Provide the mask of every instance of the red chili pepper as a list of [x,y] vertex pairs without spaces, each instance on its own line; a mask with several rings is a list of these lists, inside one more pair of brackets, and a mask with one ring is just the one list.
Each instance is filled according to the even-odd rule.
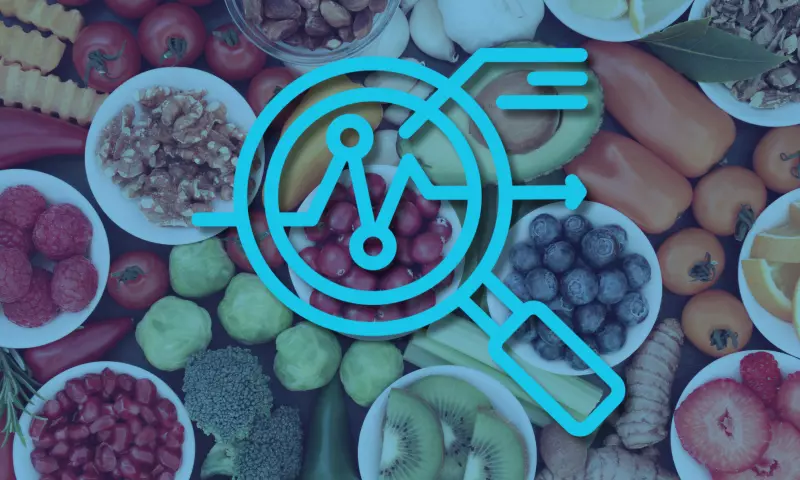
[[[14,437],[12,433],[8,435],[7,440],[4,434],[0,433],[0,480],[16,480],[13,464],[13,449]],[[0,415],[0,432],[6,423],[5,414]]]
[[62,120],[43,114],[10,107],[0,107],[0,169],[8,169],[32,160],[54,155],[72,155],[83,154],[88,133],[86,129]]
[[22,354],[25,362],[34,379],[41,383],[45,383],[57,375],[75,366],[90,362],[98,361],[112,348],[133,329],[133,318],[117,318],[86,324],[80,329],[57,341],[50,344],[25,350]]

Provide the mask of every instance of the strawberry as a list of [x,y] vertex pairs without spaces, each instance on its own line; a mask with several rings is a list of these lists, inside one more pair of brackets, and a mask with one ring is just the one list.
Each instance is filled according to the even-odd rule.
[[745,356],[740,362],[740,371],[743,384],[748,387],[768,406],[773,403],[778,394],[778,390],[782,381],[782,376],[777,362],[773,355],[767,352],[755,352]]
[[713,480],[795,480],[800,478],[800,457],[798,453],[800,449],[800,432],[788,422],[775,421],[771,423],[772,438],[768,448],[759,462],[752,468],[740,473],[730,474],[716,472],[712,474]]
[[793,424],[796,428],[800,429],[800,371],[789,375],[783,383],[779,391],[775,404],[778,414],[785,420]]
[[737,473],[750,469],[759,461],[767,449],[771,438],[769,418],[764,403],[749,389],[732,379],[727,378],[715,380],[702,385],[690,394],[676,410],[674,418],[676,429],[681,443],[690,456],[714,472]]

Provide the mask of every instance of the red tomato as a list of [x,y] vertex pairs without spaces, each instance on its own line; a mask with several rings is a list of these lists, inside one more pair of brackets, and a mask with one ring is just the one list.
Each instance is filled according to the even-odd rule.
[[100,22],[90,24],[81,30],[75,42],[72,52],[73,63],[87,85],[101,92],[110,92],[141,71],[141,54],[135,37],[125,26],[114,22]]
[[161,3],[161,0],[104,0],[107,7],[118,16],[128,19],[140,19],[153,10]]
[[265,66],[268,57],[266,53],[261,50],[251,42],[232,24],[227,24],[216,29],[208,39],[205,46],[205,56],[211,70],[218,76],[228,81],[236,81],[250,79]]
[[[251,225],[255,236],[258,241],[260,250],[269,267],[273,269],[279,268],[285,263],[276,246],[269,231],[264,212],[257,211],[251,213]],[[241,269],[249,272],[254,273],[254,270],[243,250],[238,233],[235,229],[231,229],[226,237],[226,251],[233,262]]]
[[148,62],[155,66],[186,66],[195,62],[202,53],[206,39],[206,31],[202,19],[196,11],[184,5],[175,3],[168,3],[153,10],[145,16],[139,26],[139,45],[143,55]]
[[75,7],[80,6],[82,6],[87,4],[92,0],[57,0],[57,2],[65,6]]
[[[271,99],[284,88],[289,84],[296,79],[296,74],[287,68],[277,67],[264,69],[254,77],[249,86],[247,94],[247,101],[258,116]],[[285,122],[291,114],[298,101],[294,101],[282,111],[272,126],[282,127]]]
[[178,2],[179,3],[194,7],[209,5],[215,0],[177,0]]
[[122,307],[133,310],[149,308],[152,304],[166,295],[169,289],[170,282],[167,264],[162,259],[152,252],[139,251],[126,253],[116,259],[111,265],[107,288],[109,295]]

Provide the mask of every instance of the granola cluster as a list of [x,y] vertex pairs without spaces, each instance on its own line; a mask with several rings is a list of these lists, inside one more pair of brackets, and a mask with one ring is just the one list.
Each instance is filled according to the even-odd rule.
[[[237,126],[227,121],[227,110],[224,104],[206,101],[206,91],[183,91],[166,87],[155,86],[138,92],[136,104],[129,104],[104,128],[99,141],[98,153],[104,171],[128,198],[138,199],[140,207],[150,221],[163,226],[190,226],[193,213],[213,211],[211,203],[216,199],[232,200],[234,173],[245,135]],[[253,170],[257,170],[260,166],[258,159],[253,162]],[[255,186],[251,178],[251,189]]]

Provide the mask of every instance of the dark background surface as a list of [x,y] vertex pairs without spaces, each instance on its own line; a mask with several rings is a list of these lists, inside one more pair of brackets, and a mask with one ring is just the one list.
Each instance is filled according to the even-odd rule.
[[[109,220],[92,196],[85,174],[83,157],[74,156],[45,158],[19,167],[41,171],[65,180],[86,196],[100,215],[108,235],[112,260],[125,252],[143,250],[156,252],[166,259],[172,247],[151,244],[130,235]],[[317,392],[290,392],[284,389],[272,373],[272,363],[275,353],[274,341],[268,344],[252,347],[253,352],[261,358],[265,370],[273,379],[271,383],[276,405],[291,405],[299,408],[304,422],[309,421]],[[125,362],[142,367],[157,374],[181,396],[183,372],[162,372],[149,365],[131,333],[109,356],[106,360]],[[751,168],[754,148],[766,129],[736,121],[737,137],[724,162]],[[559,47],[579,47],[585,38],[571,31],[548,12],[536,35],[537,40]],[[713,360],[700,352],[687,342],[673,389],[672,407],[676,403],[684,388],[697,372]],[[730,291],[738,297],[737,268],[740,246],[732,237],[720,239],[726,250],[726,267],[715,287]],[[213,339],[209,348],[214,349],[234,344],[216,319],[217,306],[222,297],[221,292],[197,302],[213,315]],[[112,20],[125,24],[135,33],[138,22],[120,19],[108,11],[101,0],[96,0],[80,9],[85,16],[87,24],[102,20]],[[91,318],[100,319],[131,315],[138,323],[145,311],[126,311],[105,294]],[[211,5],[197,9],[205,21],[208,31],[231,21],[223,0],[217,0]],[[347,398],[353,455],[355,456],[360,428],[367,411]],[[676,296],[665,291],[659,318],[678,318],[688,298]],[[192,479],[199,479],[200,466],[213,441],[195,428],[197,444],[196,463]],[[445,74],[450,74],[457,66],[431,59],[420,52],[411,44],[405,55],[426,60],[427,65]],[[71,47],[69,46],[61,64],[53,74],[80,82],[80,77],[71,62]],[[656,249],[668,235],[680,229],[697,225],[689,210],[666,234],[650,237]],[[776,349],[756,330],[746,349]],[[659,445],[662,464],[674,472],[668,439]],[[603,129],[624,132],[617,123],[606,114]],[[270,132],[266,137],[268,150],[275,140],[275,134]],[[340,336],[343,352],[351,342],[349,338]],[[243,94],[246,90],[247,82],[233,83]],[[206,62],[202,58],[192,67],[206,69]],[[609,427],[605,427],[597,441],[601,441]],[[284,266],[281,276],[288,282],[288,277]],[[269,66],[280,65],[276,60],[270,59]],[[778,196],[770,191],[769,202]],[[143,59],[143,68],[152,68]],[[405,343],[402,339],[396,342],[402,348]],[[416,368],[406,364],[406,372]],[[4,19],[9,24],[14,20]]]

